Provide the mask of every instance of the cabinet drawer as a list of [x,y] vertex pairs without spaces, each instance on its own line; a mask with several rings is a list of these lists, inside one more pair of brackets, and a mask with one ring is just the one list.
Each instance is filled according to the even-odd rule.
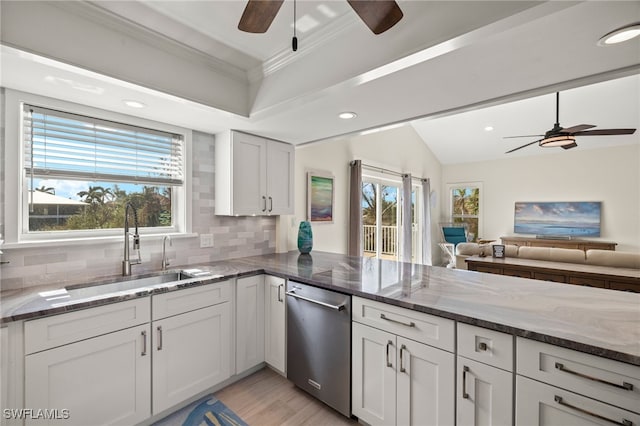
[[516,426],[533,425],[548,426],[559,425],[599,425],[606,426],[615,424],[622,425],[630,425],[634,426],[640,424],[640,415],[635,413],[576,394],[556,387],[518,376],[516,383]]
[[606,287],[605,280],[601,279],[597,279],[579,276],[570,276],[568,281],[570,284],[588,286],[595,287],[604,288]]
[[475,271],[479,272],[497,274],[501,274],[503,273],[503,269],[499,267],[483,266],[475,266]]
[[458,355],[509,371],[513,371],[514,336],[508,334],[463,323],[457,323],[458,331]]
[[538,280],[542,280],[561,283],[565,283],[566,281],[566,276],[562,274],[545,273],[541,272],[535,272],[534,270],[533,274],[533,278]]
[[137,299],[91,308],[25,322],[25,354],[29,354],[104,334],[149,322],[150,318],[150,305],[148,296]]
[[505,268],[504,271],[504,275],[511,276],[526,278],[531,278],[532,275],[530,271],[515,269],[511,269]]
[[555,346],[518,337],[517,342],[517,373],[567,390],[577,392],[584,395],[640,414],[640,367]]
[[353,320],[385,331],[452,352],[454,351],[454,321],[447,319],[371,300],[353,297],[352,303],[353,311],[352,316]]
[[224,281],[219,283],[199,286],[187,289],[174,291],[168,293],[152,296],[152,304],[153,320],[159,319],[179,314],[201,308],[225,302],[231,300],[231,292],[230,281]]

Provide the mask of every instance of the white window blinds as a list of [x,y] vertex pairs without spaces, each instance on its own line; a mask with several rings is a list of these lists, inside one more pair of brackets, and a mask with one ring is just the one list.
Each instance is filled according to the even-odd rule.
[[183,141],[181,136],[139,127],[33,106],[24,104],[24,129],[25,171],[28,176],[50,177],[99,181],[130,182],[153,185],[181,185],[183,181]]

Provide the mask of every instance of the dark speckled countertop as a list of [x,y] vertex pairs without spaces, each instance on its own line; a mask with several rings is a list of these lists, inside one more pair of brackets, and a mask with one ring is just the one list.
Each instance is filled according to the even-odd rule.
[[[48,315],[215,282],[225,279],[261,273],[267,273],[330,289],[517,335],[640,366],[640,294],[563,284],[467,271],[425,266],[320,252],[303,255],[289,253],[258,256],[190,266],[211,273],[208,277],[146,287],[142,289],[121,290],[107,285],[123,278],[117,277],[77,292],[61,290],[60,285],[9,291],[0,293],[2,323]],[[65,283],[66,287],[81,283]]]

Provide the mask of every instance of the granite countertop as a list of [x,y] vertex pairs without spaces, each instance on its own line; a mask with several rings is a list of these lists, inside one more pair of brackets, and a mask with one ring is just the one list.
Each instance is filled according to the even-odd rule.
[[409,264],[363,257],[351,257],[332,253],[314,252],[309,255],[301,255],[297,252],[250,257],[190,266],[210,273],[208,277],[196,278],[178,283],[160,284],[140,290],[105,291],[99,286],[84,288],[82,295],[49,300],[47,296],[57,288],[43,287],[0,293],[2,323],[42,316],[194,286],[207,284],[234,277],[266,273],[322,287],[464,322],[640,366],[640,294],[563,284],[468,271]]

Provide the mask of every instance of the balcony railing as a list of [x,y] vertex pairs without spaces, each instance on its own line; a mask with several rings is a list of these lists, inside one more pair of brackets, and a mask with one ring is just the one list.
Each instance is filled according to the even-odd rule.
[[[398,226],[381,226],[382,237],[381,244],[381,255],[390,255],[395,256],[398,252]],[[363,225],[363,252],[376,253],[376,225]]]

